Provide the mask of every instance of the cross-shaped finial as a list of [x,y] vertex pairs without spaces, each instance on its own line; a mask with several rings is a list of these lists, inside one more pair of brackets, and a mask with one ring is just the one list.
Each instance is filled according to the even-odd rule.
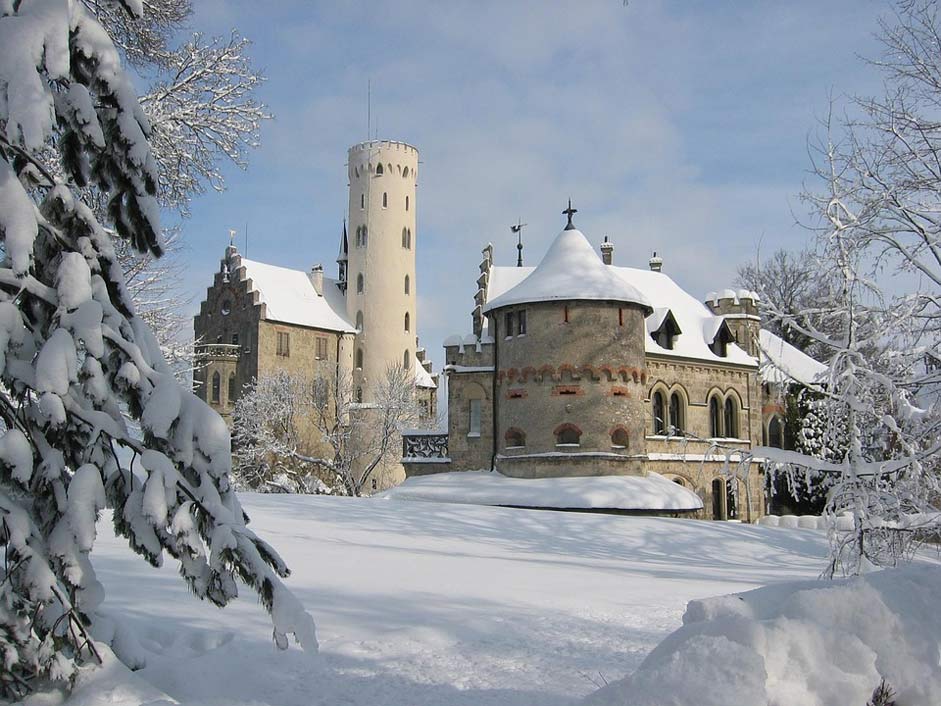
[[568,208],[561,212],[568,217],[568,221],[565,230],[575,229],[573,222],[573,216],[578,210],[572,207],[571,199],[568,200]]

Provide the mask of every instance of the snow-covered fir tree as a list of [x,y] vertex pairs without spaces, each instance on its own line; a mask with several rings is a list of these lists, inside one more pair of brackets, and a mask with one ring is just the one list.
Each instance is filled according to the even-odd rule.
[[[176,382],[151,331],[136,313],[114,248],[115,236],[156,257],[163,251],[157,194],[160,171],[147,142],[153,133],[112,40],[82,3],[53,0],[0,1],[0,235],[3,243],[0,282],[0,414],[5,427],[0,440],[0,594],[0,694],[15,698],[50,681],[68,684],[80,664],[96,660],[100,649],[88,634],[103,593],[88,556],[94,544],[98,512],[112,507],[115,531],[127,539],[131,548],[155,565],[172,556],[194,594],[221,606],[237,596],[239,581],[256,591],[272,617],[276,644],[286,648],[290,632],[311,650],[317,646],[312,619],[282,583],[289,570],[273,549],[251,531],[231,485],[229,433],[220,417]],[[93,185],[105,200],[109,231],[81,196]],[[133,21],[145,11],[141,0],[118,0],[110,5]],[[123,413],[139,420],[142,439],[129,432]]]

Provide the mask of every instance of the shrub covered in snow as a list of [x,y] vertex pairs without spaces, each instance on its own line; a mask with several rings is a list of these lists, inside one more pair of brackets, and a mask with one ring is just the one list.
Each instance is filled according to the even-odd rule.
[[[153,565],[161,565],[165,551],[180,562],[180,572],[195,594],[222,606],[237,595],[237,579],[254,589],[272,615],[277,645],[287,646],[287,633],[295,633],[304,644],[316,648],[313,622],[280,581],[289,571],[273,549],[251,532],[229,480],[230,448],[228,431],[218,415],[175,381],[150,330],[136,314],[116,258],[112,237],[77,194],[92,183],[105,195],[113,231],[143,253],[161,254],[156,166],[149,149],[150,128],[110,38],[80,3],[55,0],[0,2],[0,234],[4,242],[0,268],[0,534],[0,696],[18,696],[46,680],[70,682],[78,662],[99,657],[88,632],[103,594],[89,559],[98,511],[111,506],[116,531]],[[133,16],[143,12],[141,0],[120,0],[114,5]],[[128,431],[123,412],[141,421],[142,439]],[[54,163],[60,162],[64,178],[57,178]],[[133,457],[129,468],[118,451]]]

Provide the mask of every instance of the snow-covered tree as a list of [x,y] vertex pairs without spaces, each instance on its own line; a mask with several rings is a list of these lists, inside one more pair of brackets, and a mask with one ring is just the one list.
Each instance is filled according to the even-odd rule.
[[324,481],[329,488],[348,495],[359,496],[383,468],[401,457],[401,431],[419,424],[419,413],[413,372],[398,365],[389,365],[375,392],[375,401],[367,404],[357,402],[355,386],[351,377],[328,372],[312,381],[282,371],[256,381],[245,389],[237,402],[233,417],[235,456],[234,476],[252,489],[279,487],[286,490],[311,486],[323,492],[318,481]]
[[[112,507],[115,531],[151,564],[160,565],[167,553],[178,562],[181,575],[196,595],[223,606],[237,595],[240,581],[257,593],[273,618],[275,642],[284,648],[291,632],[307,647],[316,649],[313,622],[282,582],[289,570],[273,549],[251,531],[230,482],[230,437],[221,417],[175,381],[151,331],[137,314],[114,249],[115,236],[156,257],[163,249],[157,196],[158,168],[148,145],[152,130],[110,37],[82,3],[53,0],[0,1],[0,306],[0,512],[0,695],[15,698],[50,681],[68,684],[79,664],[97,659],[98,649],[88,633],[103,593],[88,556],[94,544],[98,512]],[[109,231],[82,197],[93,185],[105,200]],[[111,6],[136,18],[145,10],[142,0],[116,0]],[[140,438],[128,431],[123,412],[140,422]]]
[[[828,378],[811,388],[818,396],[814,411],[823,426],[813,454],[764,449],[758,451],[781,470],[832,479],[826,510],[832,521],[830,535],[833,552],[827,574],[858,573],[871,567],[893,565],[910,552],[916,541],[938,531],[934,504],[940,491],[938,457],[941,448],[941,417],[936,410],[916,407],[909,387],[910,366],[905,363],[904,343],[910,339],[912,322],[920,320],[922,292],[892,295],[876,279],[879,253],[872,254],[870,233],[880,213],[865,202],[858,202],[858,184],[829,133],[815,171],[824,187],[818,192],[809,191],[804,195],[820,220],[816,251],[817,272],[827,273],[816,303],[801,321],[788,312],[771,310],[771,315],[809,338],[827,351]],[[851,516],[851,527],[841,525],[840,515]]]
[[[158,201],[163,209],[187,216],[191,199],[209,189],[221,192],[226,187],[221,165],[227,163],[245,168],[248,152],[259,144],[260,124],[270,117],[264,105],[255,98],[255,91],[265,78],[252,65],[247,53],[249,41],[234,31],[228,36],[209,38],[197,32],[175,47],[192,11],[192,0],[148,0],[144,17],[131,20],[120,5],[98,0],[81,0],[85,7],[114,38],[118,50],[137,70],[148,86],[138,101],[151,127],[150,144],[158,175]],[[190,319],[184,312],[189,301],[179,284],[182,266],[179,256],[184,245],[179,225],[164,234],[165,257],[157,259],[119,241],[115,248],[139,315],[151,326],[169,362],[181,377],[187,377],[193,363]],[[84,196],[101,218],[106,203],[92,183]]]

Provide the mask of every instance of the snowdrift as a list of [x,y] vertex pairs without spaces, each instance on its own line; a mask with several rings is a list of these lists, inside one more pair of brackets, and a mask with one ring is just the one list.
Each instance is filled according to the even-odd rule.
[[645,476],[602,476],[525,479],[507,477],[498,472],[480,471],[462,471],[412,477],[377,497],[397,499],[480,505],[562,509],[612,509],[634,511],[669,511],[684,512],[702,509],[702,501],[695,493],[652,471]]
[[936,609],[941,591],[941,568],[934,566],[910,566],[843,580],[777,584],[745,593],[689,602],[681,627],[655,648],[632,676],[607,686],[586,699],[585,706],[725,706],[729,704],[825,706],[866,703],[883,677],[895,692],[898,705],[941,704],[941,672],[939,648],[941,613]]

